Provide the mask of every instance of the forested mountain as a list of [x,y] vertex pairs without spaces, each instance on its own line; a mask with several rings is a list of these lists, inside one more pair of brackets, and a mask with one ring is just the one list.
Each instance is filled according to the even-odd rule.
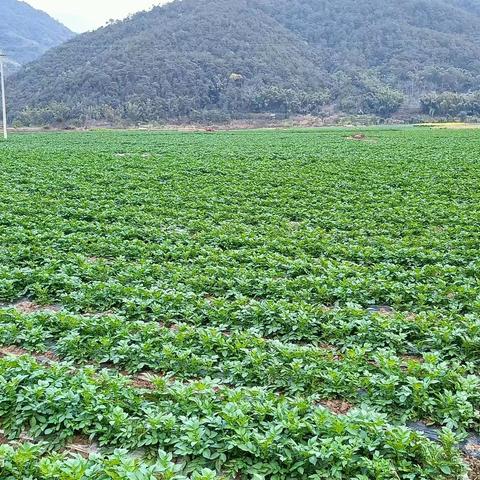
[[415,101],[432,92],[469,92],[480,89],[480,0],[179,0],[79,36],[45,54],[41,59],[24,67],[15,78],[10,88],[17,101],[12,110],[13,117],[24,122],[45,123],[74,119],[124,119],[134,122],[181,118],[222,118],[256,112],[321,114],[324,109],[353,113],[372,113],[387,116],[396,111],[406,99]]
[[36,9],[24,2],[16,0],[0,0],[0,49],[7,55],[9,71],[14,70],[23,64],[38,58],[47,50],[73,37],[73,32],[43,12]]

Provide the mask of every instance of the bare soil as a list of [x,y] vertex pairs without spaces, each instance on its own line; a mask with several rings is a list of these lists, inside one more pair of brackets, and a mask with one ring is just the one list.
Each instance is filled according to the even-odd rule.
[[387,305],[372,305],[367,308],[367,312],[374,313],[385,316],[389,316],[395,314],[395,310],[391,307]]
[[347,137],[348,140],[354,140],[359,141],[366,140],[366,135],[362,133],[358,134],[357,134]]
[[23,299],[15,303],[7,305],[3,305],[3,307],[14,308],[20,312],[25,314],[41,312],[53,312],[53,313],[61,311],[62,307],[59,305],[41,305],[27,299]]
[[325,407],[333,413],[337,415],[344,415],[348,413],[353,407],[353,405],[345,401],[341,400],[337,400],[325,400],[320,402],[321,405]]
[[29,351],[20,347],[14,346],[9,346],[0,348],[0,357],[12,356],[18,356],[29,355],[33,357],[38,361],[45,364],[50,364],[54,362],[58,362],[61,360],[57,355],[50,351],[40,354]]
[[5,445],[9,443],[8,439],[4,436],[3,432],[0,432],[0,445]]
[[92,443],[88,437],[83,435],[77,435],[72,438],[66,446],[65,450],[75,454],[78,454],[87,459],[91,454],[98,453],[98,446],[96,443]]
[[370,143],[378,143],[378,141],[377,139],[369,138],[364,134],[362,133],[358,133],[360,134],[355,134],[351,136],[346,137],[347,140],[350,141],[354,141]]
[[468,480],[480,480],[480,460],[467,457],[466,456],[465,460],[470,469],[468,478],[470,479]]
[[[131,376],[130,379],[130,383],[133,387],[143,389],[150,390],[154,390],[155,388],[154,384],[153,383],[149,378],[154,376],[153,374],[143,373],[140,374],[135,376]],[[128,373],[121,372],[124,373],[126,377],[127,375],[128,377]],[[155,376],[159,376],[158,374]]]

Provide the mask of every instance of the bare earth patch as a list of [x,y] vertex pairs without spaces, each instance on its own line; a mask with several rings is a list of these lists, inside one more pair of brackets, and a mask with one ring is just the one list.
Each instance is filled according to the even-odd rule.
[[461,450],[467,457],[475,460],[480,461],[480,437],[475,434],[471,434],[467,439],[461,446]]
[[348,140],[354,140],[358,141],[365,140],[366,138],[365,134],[361,133],[357,134],[347,137]]
[[480,480],[480,460],[467,457],[465,460],[470,469],[468,478],[470,479],[468,480]]
[[[143,373],[136,376],[132,376],[130,382],[131,385],[136,388],[149,390],[153,390],[156,388],[155,387],[151,379],[154,378],[154,374],[144,373]],[[128,374],[124,375],[128,376]]]
[[389,316],[394,314],[395,310],[391,307],[387,305],[369,305],[371,306],[367,307],[367,311],[370,313],[374,313],[385,316]]
[[289,226],[293,229],[296,229],[302,226],[303,224],[302,222],[298,221],[290,221],[288,222]]
[[22,348],[14,346],[10,346],[6,347],[2,347],[0,350],[0,356],[4,357],[5,356],[20,356],[29,354],[30,353],[26,350]]
[[6,305],[6,304],[1,305],[4,308],[14,308],[21,313],[27,314],[31,313],[44,312],[50,312],[55,313],[61,311],[62,307],[59,305],[40,305],[32,301],[24,299],[15,303]]
[[369,138],[367,138],[365,134],[361,133],[358,134],[356,134],[345,138],[349,141],[354,141],[372,143],[378,143],[378,140]]
[[[85,458],[87,458],[91,455],[99,452],[98,444],[90,441],[88,437],[81,435],[77,435],[71,439],[62,451],[80,455]],[[14,446],[25,443],[37,443],[38,440],[36,440],[25,432],[20,435],[17,440],[10,440],[6,437],[4,432],[0,429],[0,445],[10,445]]]
[[320,402],[320,404],[329,410],[333,413],[337,415],[344,415],[348,413],[353,407],[353,405],[343,400],[325,400]]
[[27,350],[20,347],[14,346],[9,346],[0,348],[0,357],[13,356],[20,356],[27,355],[31,356],[41,363],[45,364],[49,364],[60,361],[60,358],[52,352],[49,351],[44,353],[40,354],[33,353]]
[[110,264],[112,260],[111,258],[100,256],[92,255],[90,256],[86,256],[85,258],[85,262],[93,265],[99,263],[106,263]]
[[72,438],[66,446],[65,450],[75,454],[78,454],[85,458],[89,458],[90,455],[94,454],[99,452],[98,445],[90,441],[88,437],[81,435],[77,435]]

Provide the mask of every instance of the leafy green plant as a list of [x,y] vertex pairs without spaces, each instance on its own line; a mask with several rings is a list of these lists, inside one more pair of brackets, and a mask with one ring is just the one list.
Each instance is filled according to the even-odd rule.
[[[2,478],[114,478],[227,478],[279,480],[292,479],[461,479],[465,469],[458,450],[458,437],[479,429],[480,303],[478,285],[479,214],[478,131],[412,129],[367,129],[361,140],[351,140],[353,131],[333,130],[226,132],[213,135],[170,133],[104,132],[15,136],[1,145],[0,198],[0,346],[3,354],[27,351],[36,356],[0,359],[0,425],[10,443],[25,437],[48,442],[48,448],[17,445],[2,447]],[[100,456],[84,460],[57,453],[79,434],[100,444]],[[446,429],[436,445],[408,427],[413,420]]]

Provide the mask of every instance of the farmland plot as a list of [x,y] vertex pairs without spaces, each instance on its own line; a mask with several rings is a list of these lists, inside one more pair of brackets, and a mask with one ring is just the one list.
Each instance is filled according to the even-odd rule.
[[478,470],[480,410],[480,130],[373,129],[354,142],[355,132],[336,130],[253,131],[210,134],[107,132],[18,135],[0,146],[0,479],[349,479],[467,479],[467,464]]

